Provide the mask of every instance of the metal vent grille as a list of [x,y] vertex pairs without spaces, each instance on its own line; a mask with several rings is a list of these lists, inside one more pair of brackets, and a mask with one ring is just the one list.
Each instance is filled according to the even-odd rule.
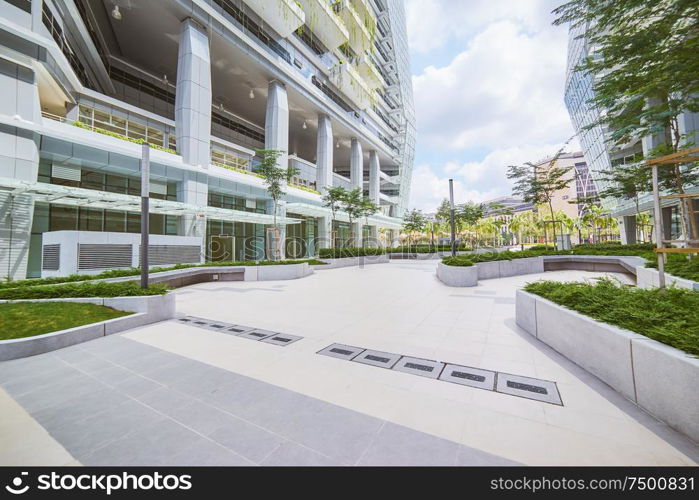
[[60,165],[52,164],[51,177],[62,179],[80,182],[81,178],[81,168],[77,166],[64,165]]
[[82,270],[97,269],[105,269],[132,266],[132,244],[78,244],[78,269]]
[[[149,245],[149,266],[156,265],[178,264],[189,263],[198,263],[201,259],[201,247],[197,245]],[[139,245],[139,264],[142,260],[141,249]]]
[[42,251],[42,270],[59,270],[60,266],[60,244],[51,244],[49,245],[44,245]]

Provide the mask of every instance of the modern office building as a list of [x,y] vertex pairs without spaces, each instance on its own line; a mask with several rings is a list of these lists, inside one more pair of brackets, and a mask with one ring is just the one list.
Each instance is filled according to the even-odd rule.
[[[589,103],[594,95],[594,81],[593,76],[574,69],[587,57],[594,54],[595,49],[585,36],[587,26],[571,27],[569,33],[568,54],[565,90],[565,103],[580,142],[590,174],[600,192],[606,188],[606,183],[602,175],[616,166],[638,162],[651,150],[659,144],[657,136],[647,137],[625,144],[615,144],[608,140],[609,130],[602,126],[593,124],[597,121],[604,111],[596,108]],[[622,242],[631,243],[636,241],[636,205],[634,200],[624,199],[605,198],[602,203],[620,223]],[[666,239],[678,238],[681,234],[677,200],[663,199],[663,223]],[[680,131],[691,142],[699,145],[699,113],[684,113],[679,120]],[[646,194],[640,198],[639,208],[643,212],[652,211],[652,195]],[[695,200],[695,208],[699,209],[699,200]],[[688,192],[699,190],[697,186]]]
[[[279,165],[298,168],[276,213],[287,257],[307,257],[330,245],[331,234],[344,243],[352,233],[356,244],[395,239],[409,195],[415,136],[413,104],[403,2],[399,0],[159,0],[142,1],[98,0],[0,0],[0,277],[18,278],[139,265],[141,160],[144,140],[150,143],[150,264],[265,258],[266,230],[274,221],[274,205],[255,169],[260,160],[258,149],[280,150]],[[360,187],[381,209],[349,229],[347,214],[339,213],[333,222],[331,211],[322,205],[321,196],[329,186]]]
[[[571,218],[579,217],[584,215],[587,205],[584,200],[594,198],[597,194],[597,188],[582,152],[573,152],[571,153],[562,153],[556,160],[554,166],[561,168],[570,168],[567,177],[568,183],[564,188],[553,193],[552,198],[552,205],[555,212],[561,211]],[[549,157],[534,163],[538,168],[547,165],[552,161],[553,157]]]

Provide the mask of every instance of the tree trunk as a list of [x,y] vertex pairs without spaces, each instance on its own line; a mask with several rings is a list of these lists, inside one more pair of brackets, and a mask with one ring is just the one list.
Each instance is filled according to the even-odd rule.
[[553,245],[555,250],[557,247],[556,234],[556,230],[555,226],[556,224],[554,220],[555,218],[553,209],[551,201],[548,202],[549,205],[551,217],[552,225]]

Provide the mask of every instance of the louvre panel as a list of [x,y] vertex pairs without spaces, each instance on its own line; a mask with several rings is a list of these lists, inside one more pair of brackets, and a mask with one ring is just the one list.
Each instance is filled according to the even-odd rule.
[[67,165],[59,165],[53,164],[51,174],[52,177],[57,178],[74,181],[81,181],[81,168],[79,167]]
[[42,251],[42,270],[59,270],[60,264],[60,244],[52,244],[48,245],[44,245]]
[[[196,245],[149,245],[149,266],[158,265],[175,264],[192,263],[196,263],[200,262],[201,250],[200,246]],[[139,263],[142,262],[141,247],[139,247]]]
[[78,270],[101,269],[105,269],[132,266],[132,244],[78,244]]

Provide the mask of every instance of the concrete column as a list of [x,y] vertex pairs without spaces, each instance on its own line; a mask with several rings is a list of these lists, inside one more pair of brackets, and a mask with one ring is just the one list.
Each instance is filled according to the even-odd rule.
[[31,13],[32,27],[32,31],[37,32],[43,29],[42,14],[43,0],[31,0]]
[[636,234],[637,230],[636,217],[634,216],[623,216],[621,222],[620,226],[621,240],[622,244],[636,244]]
[[[371,150],[369,158],[369,197],[378,207],[380,204],[380,164],[378,154],[375,150]],[[370,226],[369,241],[370,239],[370,246],[375,247],[379,246],[378,239],[378,232],[376,226]]]
[[332,124],[329,116],[323,114],[319,114],[318,119],[317,144],[316,165],[316,189],[324,195],[326,189],[332,187],[333,159],[333,141]]
[[326,216],[324,217],[318,217],[318,223],[317,246],[319,248],[332,248],[332,243],[331,239],[332,237],[332,220],[330,216]]
[[[208,205],[208,176],[204,173],[185,171],[184,178],[177,186],[177,201],[193,205],[204,207]],[[196,236],[201,238],[202,242],[202,249],[205,249],[209,242],[205,241],[206,235],[206,218],[193,215],[185,215],[180,217],[180,225],[178,233],[183,236]]]
[[[280,250],[280,259],[285,259],[286,235],[286,225],[282,224],[278,224],[280,231],[280,239],[281,243]],[[277,217],[286,217],[286,202],[280,200],[277,207]],[[275,208],[273,200],[269,199],[271,200],[266,200],[266,204],[265,208],[267,214],[272,215],[274,214]],[[268,258],[270,256],[265,256]]]
[[208,168],[210,159],[211,104],[212,98],[210,57],[208,33],[190,18],[182,21],[180,33],[178,57],[175,112],[177,147],[185,163]]
[[[350,175],[351,187],[352,189],[363,188],[363,153],[361,144],[356,138],[352,138],[351,141],[350,164]],[[355,246],[361,246],[362,242],[362,234],[363,222],[358,222],[353,224],[351,231],[353,234],[353,241],[350,243]]]
[[289,109],[286,89],[282,83],[275,80],[269,83],[266,109],[265,124],[265,149],[281,151],[284,152],[279,156],[277,166],[281,168],[288,168],[288,162],[289,119]]
[[[33,196],[29,195],[12,195],[10,190],[0,188],[0,279],[26,279],[28,257],[30,249],[31,230],[34,208]],[[41,124],[41,113],[39,96],[34,72],[31,68],[0,58],[0,95],[12,97],[0,100],[0,114],[9,117],[20,117],[16,124],[21,125],[23,121]],[[33,182],[37,182],[39,159],[39,135],[21,128],[2,124],[0,128],[0,177]],[[34,249],[40,252],[42,248]]]

